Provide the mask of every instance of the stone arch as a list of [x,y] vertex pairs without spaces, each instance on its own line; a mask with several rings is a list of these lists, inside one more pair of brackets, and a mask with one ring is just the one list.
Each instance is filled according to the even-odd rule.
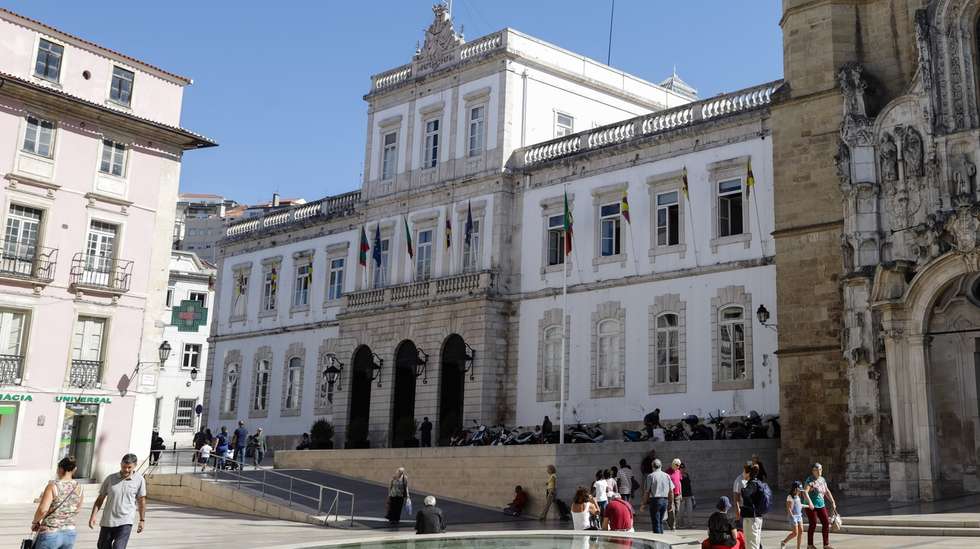
[[978,124],[977,101],[977,20],[980,9],[980,0],[940,0],[931,4],[925,17],[917,14],[917,30],[920,42],[920,64],[923,57],[923,47],[927,48],[925,54],[931,65],[936,88],[934,96],[938,107],[936,125],[949,131],[975,128]]
[[389,429],[390,447],[395,448],[408,446],[419,442],[414,437],[416,430],[415,412],[417,380],[415,370],[418,357],[418,348],[412,340],[406,338],[396,346],[391,374],[393,387],[391,399],[391,415]]
[[373,352],[369,346],[362,344],[355,349],[350,359],[349,398],[347,433],[345,448],[364,448],[369,446],[369,434],[373,367]]

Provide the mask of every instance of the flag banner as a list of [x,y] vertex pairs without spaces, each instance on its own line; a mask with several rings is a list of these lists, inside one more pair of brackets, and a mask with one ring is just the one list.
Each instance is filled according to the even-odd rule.
[[311,262],[308,266],[307,274],[306,279],[308,283],[308,284],[312,285],[313,279],[313,265]]
[[467,218],[465,226],[465,232],[464,241],[467,246],[469,246],[471,242],[471,239],[474,228],[474,226],[471,207],[471,203],[468,203],[467,212]]
[[452,237],[451,214],[452,216],[451,208],[449,208],[446,213],[445,224],[445,234],[446,248],[448,249],[451,247]]
[[755,183],[754,175],[752,169],[751,162],[751,158],[750,156],[747,165],[746,188],[746,196],[750,195]]
[[631,224],[629,209],[628,199],[626,190],[624,190],[621,203],[621,214],[622,216],[628,224]]
[[380,223],[376,224],[376,228],[372,253],[372,258],[375,262],[376,266],[380,267],[382,262],[381,243]]
[[271,269],[270,273],[271,287],[273,293],[277,290],[278,282],[278,270],[274,265]]
[[365,227],[362,225],[361,235],[359,249],[359,264],[364,267],[368,266],[367,265],[367,255],[370,247],[366,233]]
[[412,236],[409,226],[407,222],[407,217],[403,216],[404,224],[404,229],[406,237],[407,252],[410,258],[414,258],[414,250]]
[[682,191],[686,199],[690,200],[689,199],[689,189],[688,174],[685,165],[682,172]]
[[573,220],[566,191],[564,195],[564,229],[565,251],[566,256],[572,253]]

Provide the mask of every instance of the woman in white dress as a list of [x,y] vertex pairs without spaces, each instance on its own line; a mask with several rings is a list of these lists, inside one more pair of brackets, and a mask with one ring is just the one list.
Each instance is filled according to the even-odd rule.
[[580,486],[576,491],[571,508],[571,513],[574,530],[587,530],[592,524],[592,518],[597,516],[599,512],[599,508],[594,499],[590,494],[588,489]]

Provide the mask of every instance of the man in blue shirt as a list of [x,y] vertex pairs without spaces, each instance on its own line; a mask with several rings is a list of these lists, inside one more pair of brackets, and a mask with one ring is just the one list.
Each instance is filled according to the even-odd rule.
[[235,462],[243,463],[245,456],[245,451],[249,434],[247,428],[246,430],[244,420],[240,420],[238,423],[238,427],[235,431],[233,440],[234,444],[233,451],[233,458]]

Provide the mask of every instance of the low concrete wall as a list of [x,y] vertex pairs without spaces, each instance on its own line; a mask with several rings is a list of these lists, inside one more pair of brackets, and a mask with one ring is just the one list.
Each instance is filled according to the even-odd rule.
[[608,442],[600,444],[586,444],[434,448],[342,450],[277,451],[275,455],[275,468],[320,470],[387,485],[397,467],[405,467],[410,480],[410,491],[419,496],[431,494],[495,508],[503,507],[512,499],[514,485],[521,485],[530,491],[529,513],[540,513],[548,464],[557,466],[559,479],[558,496],[569,502],[577,485],[591,486],[596,469],[613,467],[623,457],[631,464],[640,483],[640,462],[652,447],[666,466],[675,457],[683,459],[690,473],[695,495],[710,499],[730,492],[732,484],[743,463],[757,453],[766,466],[771,485],[778,486],[777,455],[779,440],[690,441],[645,443]]
[[322,524],[317,519],[307,513],[243,491],[230,488],[194,475],[184,474],[155,474],[146,476],[148,499],[210,509],[215,509],[267,518],[314,524]]

